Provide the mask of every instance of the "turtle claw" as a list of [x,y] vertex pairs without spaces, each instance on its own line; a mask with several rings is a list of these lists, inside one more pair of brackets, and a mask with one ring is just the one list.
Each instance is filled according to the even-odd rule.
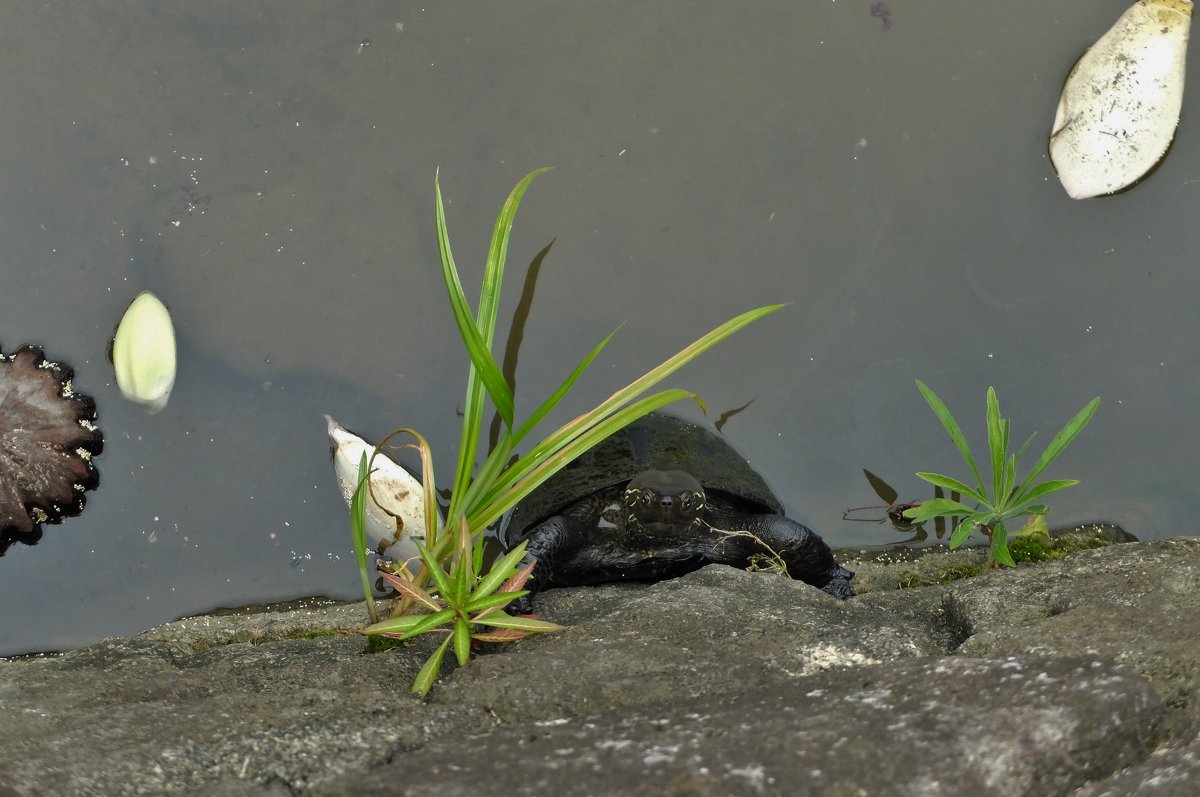
[[850,581],[854,576],[853,572],[839,566],[836,568],[830,581],[821,587],[822,591],[836,598],[843,600],[850,598],[855,594]]
[[532,594],[527,594],[513,600],[503,608],[507,614],[514,616],[529,615],[533,613],[532,598]]

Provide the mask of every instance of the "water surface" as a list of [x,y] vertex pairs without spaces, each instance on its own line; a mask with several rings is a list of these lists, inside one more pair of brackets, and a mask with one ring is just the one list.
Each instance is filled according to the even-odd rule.
[[[1121,198],[1073,203],[1059,187],[1045,152],[1062,78],[1083,49],[1113,22],[1128,2],[888,3],[885,19],[867,2],[649,4],[160,3],[26,5],[8,10],[0,37],[7,127],[0,148],[0,342],[6,351],[30,341],[75,367],[77,388],[96,397],[106,439],[101,484],[83,516],[49,528],[37,547],[14,546],[0,561],[0,653],[65,648],[215,607],[323,594],[353,598],[357,583],[341,500],[329,472],[322,412],[372,438],[408,424],[433,440],[443,477],[450,474],[466,363],[444,303],[433,233],[432,179],[439,166],[456,257],[473,287],[496,212],[512,184],[533,167],[555,165],[528,193],[513,237],[504,319],[511,317],[524,267],[549,242],[520,361],[518,402],[527,410],[621,320],[626,327],[554,420],[564,420],[731,315],[782,300],[791,306],[741,333],[671,380],[704,396],[713,417],[752,401],[723,431],[766,477],[792,514],[838,545],[884,544],[905,538],[886,526],[842,521],[843,509],[876,501],[862,469],[886,479],[904,499],[928,497],[915,469],[963,471],[911,380],[933,385],[980,444],[985,389],[995,384],[1018,439],[1039,428],[1044,440],[1095,394],[1104,400],[1094,422],[1049,475],[1084,480],[1055,502],[1057,523],[1111,519],[1143,539],[1192,532],[1198,452],[1190,430],[1200,379],[1195,357],[1200,144],[1192,80],[1177,142],[1158,174]],[[116,321],[140,289],[167,301],[177,324],[181,372],[169,407],[153,417],[120,398],[103,353]]]

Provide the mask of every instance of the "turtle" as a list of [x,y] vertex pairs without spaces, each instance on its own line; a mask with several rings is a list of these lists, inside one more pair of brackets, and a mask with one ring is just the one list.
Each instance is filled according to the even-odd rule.
[[814,531],[784,516],[782,505],[759,474],[726,441],[708,429],[665,413],[652,413],[622,429],[571,463],[525,498],[503,521],[499,536],[507,551],[526,541],[528,547],[522,564],[537,560],[526,587],[531,593],[513,602],[509,609],[519,613],[531,611],[533,595],[549,587],[590,585],[609,582],[666,580],[717,562],[745,569],[775,570],[843,599],[853,596],[850,571],[838,565],[828,545]]

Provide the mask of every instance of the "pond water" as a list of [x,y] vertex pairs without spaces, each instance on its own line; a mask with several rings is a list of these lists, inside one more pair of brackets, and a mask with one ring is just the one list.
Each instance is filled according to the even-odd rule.
[[[1043,442],[1094,395],[1103,397],[1096,419],[1048,475],[1084,481],[1054,501],[1054,524],[1110,519],[1143,539],[1191,532],[1200,452],[1190,430],[1200,378],[1196,362],[1200,177],[1199,97],[1190,85],[1174,150],[1152,178],[1121,197],[1075,203],[1060,189],[1045,152],[1061,82],[1072,63],[1129,3],[1026,0],[987,4],[832,1],[770,4],[441,4],[376,3],[30,4],[8,10],[0,37],[7,121],[0,147],[0,342],[6,352],[29,341],[76,368],[76,388],[95,397],[107,443],[86,511],[0,557],[0,654],[67,648],[211,608],[320,594],[349,598],[359,595],[344,507],[330,472],[323,412],[372,439],[407,424],[431,439],[443,479],[452,469],[466,361],[444,301],[433,230],[433,178],[439,166],[456,256],[472,295],[495,214],[512,184],[538,165],[557,167],[532,185],[515,226],[503,325],[512,316],[526,264],[548,243],[518,365],[518,404],[527,410],[618,322],[626,325],[553,422],[567,419],[726,318],[762,303],[792,304],[721,345],[670,381],[702,394],[713,419],[740,406],[723,433],[768,479],[790,512],[836,546],[893,544],[907,538],[886,525],[842,520],[845,508],[878,502],[863,469],[890,483],[903,500],[930,496],[913,471],[963,469],[912,381],[919,377],[940,393],[980,447],[985,388],[995,384],[1016,439],[1040,429]],[[116,322],[137,292],[151,289],[173,310],[181,369],[169,406],[155,416],[121,399],[103,352]]]

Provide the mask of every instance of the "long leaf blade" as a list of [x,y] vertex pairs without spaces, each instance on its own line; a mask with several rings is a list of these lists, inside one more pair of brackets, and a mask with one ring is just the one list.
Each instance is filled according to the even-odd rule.
[[497,520],[517,503],[567,464],[618,430],[657,409],[684,398],[698,398],[692,393],[677,388],[660,392],[632,404],[570,437],[568,442],[557,450],[538,458],[539,464],[525,473],[518,481],[507,486],[506,491],[488,502],[469,522],[472,528],[484,528]]
[[[443,599],[450,603],[455,590],[452,582],[440,563],[440,559],[432,553],[430,549],[417,542],[417,547],[426,568],[436,584],[438,592]],[[456,541],[452,533],[449,538]]]
[[409,615],[382,620],[363,629],[363,634],[399,634],[401,639],[413,637],[444,624],[456,615],[452,609],[446,609],[441,611],[429,614]]
[[531,414],[514,435],[515,441],[520,441],[556,406],[614,336],[621,326],[619,326],[598,344],[591,351],[576,367],[556,390]]
[[[502,607],[517,598],[529,594],[529,590],[520,590],[518,591],[501,591],[472,599],[465,608],[466,613],[473,614],[486,610]],[[478,617],[471,619],[478,621]]]
[[456,656],[459,666],[465,666],[468,662],[470,658],[470,652],[471,632],[470,623],[462,617],[458,617],[455,622],[453,633],[453,643]]
[[1079,480],[1069,479],[1061,479],[1057,480],[1050,480],[1038,484],[1029,489],[1022,497],[1022,503],[1031,503],[1051,493],[1074,486],[1080,483]]
[[565,630],[565,627],[557,624],[524,616],[513,617],[503,613],[497,613],[476,621],[480,624],[502,628],[516,629],[531,632],[549,632]]
[[1003,565],[1010,567],[1015,567],[1016,565],[1007,546],[1007,530],[1003,522],[998,522],[993,525],[990,551],[992,559]]
[[380,621],[368,572],[366,545],[366,494],[369,487],[369,467],[365,451],[360,457],[356,488],[352,498],[350,516],[351,532],[357,567],[359,572],[370,621],[374,623]]
[[977,525],[981,523],[985,516],[980,514],[975,514],[967,517],[955,527],[952,533],[949,546],[952,550],[962,545],[975,529]]
[[449,635],[427,660],[414,681],[411,691],[423,698],[427,695],[440,671],[445,652],[451,641]]
[[987,498],[977,490],[954,478],[940,474],[928,472],[919,472],[915,474],[920,478],[932,484],[961,494],[980,504],[990,504]]
[[742,314],[718,326],[658,366],[614,393],[597,407],[564,425],[548,436],[505,472],[488,494],[484,503],[489,503],[505,492],[548,458],[556,454],[574,438],[602,421],[683,366],[745,326],[785,306],[780,304],[761,307]]
[[1099,406],[1100,398],[1096,397],[1075,415],[1055,436],[1047,446],[1030,472],[1017,490],[1017,496],[1013,503],[1023,503],[1026,498],[1025,494],[1027,485],[1031,485],[1034,481],[1063,451],[1088,424]]
[[[449,241],[439,180],[435,178],[436,222],[439,253],[442,264],[443,277],[455,322],[471,360],[464,409],[464,418],[458,465],[455,476],[455,495],[465,491],[470,481],[483,414],[482,391],[486,388],[498,412],[511,428],[513,415],[513,401],[511,391],[499,366],[490,352],[490,336],[485,340],[469,307],[454,261]],[[450,515],[455,513],[457,505],[453,497]],[[485,297],[481,297],[481,304],[485,302]]]
[[990,460],[992,472],[992,493],[997,503],[1003,500],[1002,492],[1003,473],[1005,458],[1007,453],[1004,440],[1006,436],[1004,420],[1001,416],[997,397],[994,387],[989,387],[987,393],[987,403],[986,422]]
[[959,426],[944,403],[933,391],[920,380],[915,380],[918,388],[969,467],[976,481],[980,493],[987,492],[968,445]]
[[[494,563],[488,573],[479,582],[474,592],[476,596],[485,596],[491,594],[497,589],[517,571],[519,563],[524,557],[528,541],[523,540],[515,547]],[[476,611],[473,608],[467,611]]]
[[921,502],[918,506],[904,510],[903,515],[915,524],[924,522],[935,517],[951,515],[971,515],[976,513],[975,508],[953,500],[942,498],[935,498]]

